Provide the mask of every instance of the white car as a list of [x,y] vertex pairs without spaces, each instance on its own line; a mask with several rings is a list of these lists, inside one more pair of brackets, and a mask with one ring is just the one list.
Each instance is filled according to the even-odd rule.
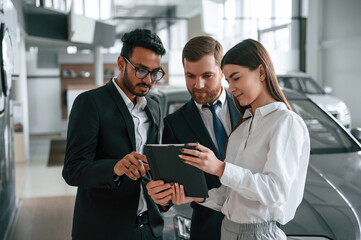
[[321,107],[325,109],[329,112],[347,129],[351,129],[351,116],[349,111],[345,103],[340,99],[334,96],[330,95],[333,90],[329,87],[322,88],[319,84],[308,75],[304,73],[291,73],[287,74],[277,75],[278,80],[281,87],[295,90],[304,94]]

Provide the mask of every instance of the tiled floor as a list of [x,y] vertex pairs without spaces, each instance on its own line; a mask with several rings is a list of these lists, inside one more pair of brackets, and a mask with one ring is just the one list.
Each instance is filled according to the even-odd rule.
[[47,167],[48,158],[50,149],[50,141],[55,136],[34,136],[30,138],[30,160],[25,164],[17,164],[16,166],[17,196],[21,198],[42,197],[57,196],[72,195],[76,195],[76,188],[66,184],[61,174],[62,170],[62,166],[51,167]]
[[[30,139],[30,160],[26,163],[16,163],[16,195],[18,199],[19,205],[18,215],[12,232],[10,236],[10,240],[23,239],[24,234],[28,234],[27,239],[48,239],[49,235],[45,233],[33,233],[38,231],[41,224],[43,229],[52,229],[52,239],[70,239],[71,223],[74,198],[77,189],[66,184],[61,174],[62,170],[62,166],[51,167],[47,167],[48,158],[50,150],[50,140],[59,136],[32,136]],[[50,218],[49,212],[53,214],[67,219],[53,221],[54,218]],[[61,201],[66,204],[59,204]],[[64,209],[64,205],[67,205],[66,209]],[[62,224],[66,226],[58,226]],[[65,238],[60,236],[67,236]]]

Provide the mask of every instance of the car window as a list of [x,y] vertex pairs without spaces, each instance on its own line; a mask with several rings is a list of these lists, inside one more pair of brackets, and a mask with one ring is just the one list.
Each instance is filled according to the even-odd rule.
[[300,78],[304,85],[304,92],[308,94],[323,94],[323,90],[322,89],[313,79],[307,78]]
[[278,82],[279,80],[280,87],[285,88],[293,89],[294,90],[302,93],[303,91],[301,86],[298,80],[298,78],[292,77],[278,77]]
[[311,142],[311,154],[319,154],[340,153],[361,151],[360,147],[356,144],[352,138],[330,117],[319,108],[315,104],[308,100],[289,100],[290,103],[294,111],[302,117],[306,124],[308,128],[310,136]]

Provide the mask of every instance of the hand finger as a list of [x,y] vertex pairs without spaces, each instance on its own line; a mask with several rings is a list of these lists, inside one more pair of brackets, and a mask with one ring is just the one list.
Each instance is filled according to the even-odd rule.
[[149,171],[150,169],[150,168],[149,164],[143,164],[145,168],[145,169]]
[[157,204],[163,204],[168,202],[173,198],[171,197],[173,196],[169,195],[164,198],[156,200],[153,199],[153,201]]
[[180,200],[179,188],[179,184],[177,183],[175,183],[175,190],[176,200],[179,205],[181,203]]
[[[150,196],[151,195],[156,195],[162,193],[160,192],[164,192],[170,189],[171,189],[171,185],[169,184],[165,184],[163,185],[147,189]],[[164,197],[163,195],[162,197]]]
[[152,191],[157,192],[158,192],[158,193],[166,190],[171,188],[171,184],[168,183],[158,186],[152,188]]
[[197,150],[190,149],[184,148],[183,149],[182,147],[181,152],[185,154],[189,154],[195,157],[198,157],[199,158],[202,153],[203,152],[201,152]]
[[197,149],[202,152],[205,152],[209,150],[208,148],[198,143],[188,143],[185,145],[192,146],[196,146]]
[[168,196],[171,196],[173,191],[170,187],[168,190],[156,193],[157,194],[152,194],[152,199],[155,200],[160,200]]
[[182,199],[182,203],[185,202],[185,195],[184,186],[182,185],[180,185],[180,195]]
[[155,187],[160,186],[164,184],[164,181],[162,180],[153,180],[149,182],[148,183],[146,186],[147,190],[149,190]]
[[142,177],[141,176],[138,168],[136,167],[138,166],[132,165],[127,169],[132,173],[132,174],[138,178]]
[[140,161],[148,162],[146,156],[137,152],[134,151],[130,154],[133,156],[137,159],[142,160]]
[[126,168],[123,169],[125,175],[127,175],[130,179],[135,180],[139,179],[128,169]]
[[193,157],[186,155],[180,154],[182,155],[178,155],[179,157],[185,161],[188,161],[196,163],[200,163],[201,160],[197,157]]
[[138,159],[132,152],[131,154],[129,154],[128,153],[127,158],[133,165],[137,166],[138,169],[140,169],[142,164]]
[[143,163],[138,160],[134,155],[130,154],[127,155],[127,160],[130,161],[131,165],[128,165],[127,168],[131,170],[134,174],[134,175],[138,176],[140,174],[138,173],[137,173],[139,170],[141,176],[144,176],[146,171],[144,165],[143,167]]

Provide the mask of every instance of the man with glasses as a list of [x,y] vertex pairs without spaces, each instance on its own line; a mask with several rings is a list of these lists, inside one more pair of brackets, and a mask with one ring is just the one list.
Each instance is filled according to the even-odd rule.
[[160,65],[161,57],[165,54],[165,50],[159,37],[148,30],[142,29],[137,29],[126,34],[122,37],[123,45],[118,61],[119,75],[103,86],[86,92],[79,95],[74,102],[69,119],[66,154],[63,172],[63,176],[67,183],[78,188],[74,212],[72,239],[133,239],[137,240],[150,239],[161,239],[163,227],[163,220],[158,206],[151,200],[145,188],[150,179],[148,171],[149,167],[142,152],[145,143],[159,143],[160,112],[157,103],[145,96],[155,82],[161,80],[165,74]]

